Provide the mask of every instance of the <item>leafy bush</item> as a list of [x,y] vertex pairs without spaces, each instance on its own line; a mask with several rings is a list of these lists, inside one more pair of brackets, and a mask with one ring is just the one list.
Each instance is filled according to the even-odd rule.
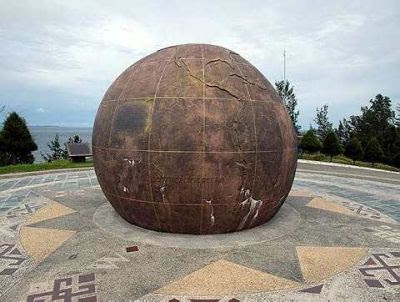
[[361,160],[364,156],[364,152],[361,145],[360,141],[356,138],[351,138],[353,139],[350,139],[345,148],[345,152],[344,153],[345,155],[353,160],[353,163],[354,165],[357,160]]
[[321,144],[316,135],[314,130],[313,129],[309,129],[311,130],[308,130],[301,140],[299,146],[302,150],[310,153],[314,153],[320,150],[321,148]]
[[11,112],[4,122],[3,128],[0,133],[0,147],[1,159],[0,161],[2,165],[13,165],[22,163],[26,163],[30,164],[34,162],[34,158],[31,152],[37,150],[37,146],[33,139],[27,126],[26,121],[15,112]]
[[316,154],[311,154],[307,156],[307,155],[303,158],[306,159],[318,161],[324,161],[326,160],[326,156],[324,154],[318,153],[314,153]]
[[82,143],[82,139],[77,135],[76,134],[70,137],[69,137],[68,141],[64,144],[64,149],[61,145],[59,141],[59,137],[57,133],[54,139],[50,141],[47,145],[49,148],[51,152],[45,154],[41,153],[41,155],[45,161],[50,162],[57,160],[66,159],[68,159],[68,152],[66,147],[66,143],[78,143]]
[[326,135],[326,136],[324,140],[322,153],[323,152],[325,154],[330,156],[330,161],[332,161],[332,157],[341,153],[341,147],[339,141],[335,132],[331,131]]
[[400,152],[396,154],[392,159],[392,165],[396,167],[400,168]]
[[50,162],[55,161],[53,160],[67,159],[68,155],[65,149],[61,147],[58,134],[56,134],[54,140],[50,141],[47,145],[52,153],[47,153],[45,154],[41,153],[41,155],[45,161]]
[[76,135],[76,134],[70,137],[69,138],[67,143],[82,143],[82,139],[78,136],[80,135]]
[[383,157],[383,152],[380,145],[378,140],[374,137],[370,139],[366,147],[364,158],[366,160],[372,163],[372,165],[373,165]]

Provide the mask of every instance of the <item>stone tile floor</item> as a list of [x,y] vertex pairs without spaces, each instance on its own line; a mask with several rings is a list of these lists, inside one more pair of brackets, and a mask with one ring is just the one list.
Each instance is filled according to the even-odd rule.
[[135,301],[202,302],[285,301],[400,301],[400,176],[397,174],[300,163],[291,194],[279,213],[268,224],[243,232],[214,236],[197,236],[157,233],[132,226],[119,218],[108,204],[99,187],[93,170],[54,173],[14,178],[0,178],[0,301]]

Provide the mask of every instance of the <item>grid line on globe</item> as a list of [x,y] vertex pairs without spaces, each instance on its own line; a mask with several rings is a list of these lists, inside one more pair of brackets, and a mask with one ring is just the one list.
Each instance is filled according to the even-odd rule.
[[297,154],[297,140],[292,123],[283,103],[270,83],[255,67],[236,53],[225,48],[204,44],[185,44],[162,49],[140,60],[125,70],[112,84],[105,94],[97,112],[93,133],[93,152],[95,169],[101,188],[114,209],[127,221],[141,227],[154,230],[179,233],[208,234],[238,231],[260,225],[272,218],[286,199],[292,184],[296,168]]
[[[205,174],[204,167],[205,159],[204,157],[206,149],[206,143],[205,145],[206,138],[205,134],[206,124],[206,117],[205,96],[205,83],[204,85],[205,80],[205,76],[204,51],[202,46],[200,46],[201,50],[202,68],[202,82],[203,80],[202,87],[202,91],[203,111],[203,146],[202,167],[202,177],[204,180]],[[200,234],[202,233],[203,227],[203,222],[202,224],[203,216],[203,211],[201,211],[200,214]],[[204,201],[204,186],[202,183],[201,188],[201,200]]]

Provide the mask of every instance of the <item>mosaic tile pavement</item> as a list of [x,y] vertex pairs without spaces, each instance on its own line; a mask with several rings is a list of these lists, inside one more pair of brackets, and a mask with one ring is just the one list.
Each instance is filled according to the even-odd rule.
[[133,301],[198,302],[289,301],[338,301],[400,301],[400,176],[396,174],[365,173],[300,164],[290,196],[276,217],[265,225],[238,233],[199,236],[158,233],[130,225],[114,214],[99,187],[93,170],[36,175],[14,178],[0,178],[0,301]]

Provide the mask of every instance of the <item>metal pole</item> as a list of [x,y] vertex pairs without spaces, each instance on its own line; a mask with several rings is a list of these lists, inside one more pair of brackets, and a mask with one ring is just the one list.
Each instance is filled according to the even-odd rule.
[[284,61],[283,80],[286,81],[286,55],[285,50],[284,48],[283,57]]

